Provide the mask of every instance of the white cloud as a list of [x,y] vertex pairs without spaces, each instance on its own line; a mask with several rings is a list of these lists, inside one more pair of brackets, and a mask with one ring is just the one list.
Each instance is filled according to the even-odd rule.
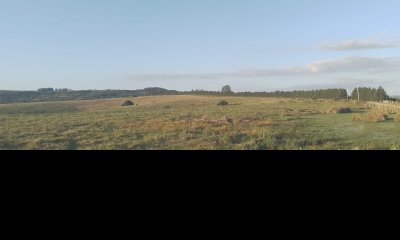
[[357,57],[349,57],[343,59],[335,60],[321,61],[310,64],[306,67],[310,73],[324,73],[347,72],[370,72],[392,71],[396,71],[400,70],[400,63],[399,59],[385,58],[379,58]]
[[311,75],[320,74],[345,73],[370,73],[387,72],[400,71],[400,58],[380,58],[358,57],[349,57],[341,59],[320,61],[314,62],[304,66],[275,69],[251,69],[241,70],[236,72],[224,73],[198,74],[142,74],[130,75],[128,79],[135,80],[149,81],[168,80],[204,80],[230,78],[265,78],[279,76]]
[[319,45],[318,47],[319,49],[337,51],[347,51],[360,50],[377,49],[388,48],[399,47],[399,43],[393,42],[394,41],[388,42],[382,42],[375,40],[346,40],[348,41],[337,42],[331,43],[333,42],[325,42]]

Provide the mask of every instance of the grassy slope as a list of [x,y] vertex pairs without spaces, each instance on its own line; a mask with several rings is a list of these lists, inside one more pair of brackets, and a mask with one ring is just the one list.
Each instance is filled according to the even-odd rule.
[[[352,122],[353,114],[364,115],[369,111],[361,105],[351,102],[274,99],[268,98],[211,97],[189,96],[158,96],[134,98],[134,102],[140,105],[132,107],[119,107],[125,99],[20,104],[0,105],[0,149],[400,149],[400,123],[395,123],[393,114],[388,121],[378,123]],[[324,114],[333,107],[350,107],[358,113],[349,114]],[[216,106],[220,100],[228,100],[230,106]],[[231,123],[224,119],[232,119]]]

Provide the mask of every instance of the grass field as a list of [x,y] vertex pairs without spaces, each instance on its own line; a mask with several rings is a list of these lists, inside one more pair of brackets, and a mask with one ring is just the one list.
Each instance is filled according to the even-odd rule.
[[[67,149],[71,150],[100,149],[251,149],[355,149],[400,149],[400,124],[396,117],[396,110],[382,109],[351,101],[303,100],[260,98],[182,96],[181,96],[159,96],[130,99],[139,105],[128,107],[119,106],[127,99],[113,99],[85,101],[15,104],[0,105],[0,149]],[[378,113],[386,111],[385,119],[378,121],[364,121],[373,113]],[[340,114],[329,111],[335,108],[351,108],[352,113]],[[229,102],[229,106],[216,106],[222,99]]]

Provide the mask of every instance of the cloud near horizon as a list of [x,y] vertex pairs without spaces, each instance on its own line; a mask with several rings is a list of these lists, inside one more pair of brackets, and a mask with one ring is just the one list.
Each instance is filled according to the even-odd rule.
[[349,73],[372,73],[385,72],[400,71],[400,58],[381,58],[359,57],[349,57],[347,58],[332,60],[318,61],[304,66],[275,69],[248,69],[235,72],[227,73],[192,74],[177,73],[175,74],[135,74],[127,76],[131,80],[152,81],[165,80],[204,80],[230,78],[261,78],[283,76],[308,75],[318,74]]
[[329,42],[325,42],[319,45],[318,49],[334,51],[351,51],[364,50],[377,49],[390,48],[399,47],[400,45],[399,43],[393,42],[381,42],[374,40],[346,40],[348,41],[334,42],[335,43]]

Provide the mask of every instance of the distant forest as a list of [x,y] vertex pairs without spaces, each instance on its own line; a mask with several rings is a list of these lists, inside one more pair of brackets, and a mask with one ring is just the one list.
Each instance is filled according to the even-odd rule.
[[209,91],[195,90],[191,92],[188,92],[188,94],[203,95],[219,95],[221,96],[226,95],[247,97],[270,97],[293,98],[303,98],[326,99],[348,99],[347,91],[344,89],[325,89],[327,90],[322,90],[300,91],[286,91],[264,92],[240,92],[236,93],[232,92],[223,92],[225,91],[217,92]]
[[286,91],[264,92],[233,92],[229,85],[223,87],[221,91],[207,91],[203,90],[181,91],[169,90],[162,88],[147,88],[139,90],[78,90],[45,88],[38,89],[37,91],[10,91],[0,90],[0,104],[13,103],[36,102],[57,101],[80,100],[87,100],[113,98],[127,98],[143,96],[172,95],[194,95],[217,96],[230,96],[253,97],[271,97],[294,98],[325,99],[335,99],[337,100],[350,98],[357,101],[359,94],[361,101],[372,101],[395,100],[397,99],[390,99],[385,90],[381,86],[377,89],[371,88],[364,88],[354,89],[350,97],[345,89],[332,89],[301,91]]
[[117,98],[123,98],[143,96],[166,95],[176,95],[180,92],[172,90],[168,90],[161,88],[147,88],[140,90],[78,90],[78,91],[67,89],[42,88],[35,91],[8,91],[0,90],[0,103],[12,103],[35,102],[57,101],[80,100],[92,100],[96,99]]
[[264,92],[240,92],[236,93],[231,91],[229,86],[224,86],[221,92],[208,91],[200,90],[193,90],[190,92],[186,92],[186,94],[201,95],[235,96],[252,97],[271,97],[292,98],[315,99],[334,99],[338,100],[343,99],[349,99],[358,100],[358,92],[360,96],[360,101],[378,101],[391,100],[396,101],[396,99],[390,98],[384,89],[380,86],[378,89],[372,88],[364,88],[354,89],[350,97],[347,90],[338,88],[339,89],[324,89],[320,90],[298,91],[286,91]]
[[388,100],[392,100],[387,94],[385,90],[381,87],[377,88],[379,89],[369,88],[368,88],[365,87],[357,89],[357,88],[353,90],[352,95],[351,94],[352,99],[358,100],[358,95],[360,96],[360,100],[363,101],[377,101]]

